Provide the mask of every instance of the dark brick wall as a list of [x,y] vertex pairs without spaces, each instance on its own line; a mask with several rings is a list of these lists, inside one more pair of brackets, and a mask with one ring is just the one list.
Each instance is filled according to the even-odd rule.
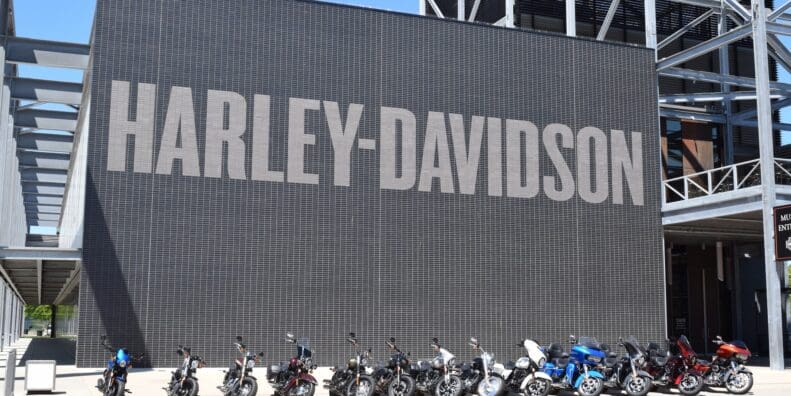
[[[233,356],[232,338],[240,334],[269,361],[284,359],[293,351],[280,340],[286,330],[311,338],[321,365],[337,364],[350,352],[343,335],[352,330],[382,358],[385,338],[394,335],[413,356],[430,356],[428,340],[435,335],[460,356],[470,355],[465,339],[475,335],[503,361],[518,355],[513,343],[526,336],[545,342],[564,340],[570,334],[595,336],[612,344],[619,336],[632,334],[644,340],[663,339],[665,325],[659,191],[657,104],[652,52],[636,47],[310,2],[250,0],[99,0],[96,16],[80,317],[77,361],[80,366],[98,366],[106,359],[98,344],[99,334],[108,334],[114,344],[147,353],[153,366],[176,365],[175,344],[185,344],[219,367]],[[475,195],[442,194],[436,181],[432,192],[380,190],[378,151],[352,149],[351,187],[333,186],[333,152],[326,121],[315,112],[307,122],[317,144],[306,150],[306,170],[319,174],[322,183],[314,185],[181,176],[178,160],[172,176],[136,173],[107,171],[110,89],[112,79],[132,82],[157,85],[156,153],[172,85],[193,88],[199,151],[203,165],[206,92],[211,89],[242,93],[251,106],[254,94],[272,95],[272,167],[285,169],[288,97],[337,101],[344,121],[349,102],[366,105],[357,137],[379,139],[379,106],[405,107],[417,115],[417,158],[420,163],[427,111],[464,114],[467,129],[472,115],[529,120],[541,129],[549,123],[564,123],[576,131],[585,126],[643,132],[645,206],[634,206],[627,192],[624,204],[586,204],[578,195],[565,202],[551,201],[542,193],[528,200],[487,195],[486,140],[484,136]],[[541,175],[554,173],[546,153],[541,149]],[[574,152],[563,152],[572,170],[576,169]],[[250,133],[246,134],[247,157],[251,156]]]

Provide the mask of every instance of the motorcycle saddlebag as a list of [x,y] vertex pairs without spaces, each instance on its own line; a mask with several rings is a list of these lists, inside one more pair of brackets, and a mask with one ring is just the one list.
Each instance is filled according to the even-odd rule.
[[267,371],[267,381],[269,382],[273,382],[281,371],[282,369],[280,365],[275,364],[275,365],[270,365]]

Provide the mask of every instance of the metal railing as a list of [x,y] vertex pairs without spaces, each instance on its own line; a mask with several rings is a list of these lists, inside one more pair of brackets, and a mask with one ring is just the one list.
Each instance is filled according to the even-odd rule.
[[[752,160],[669,179],[663,181],[664,197],[665,204],[740,190],[761,185],[761,171],[759,159]],[[774,163],[775,180],[778,185],[791,185],[791,159],[775,158]]]

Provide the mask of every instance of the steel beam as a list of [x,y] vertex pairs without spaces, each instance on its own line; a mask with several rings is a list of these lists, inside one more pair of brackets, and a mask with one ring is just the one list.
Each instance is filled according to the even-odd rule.
[[34,167],[24,167],[24,169],[20,169],[21,179],[27,181],[32,181],[52,183],[66,183],[67,175],[68,171],[61,169],[45,169]]
[[[689,80],[732,85],[737,86],[755,88],[755,78],[727,75],[711,72],[672,67],[659,71],[659,75],[665,77],[681,78]],[[770,82],[770,88],[780,91],[780,93],[787,93],[791,96],[791,84],[776,82]]]
[[[732,103],[726,100],[723,104],[724,115],[726,119],[723,136],[724,144],[724,161],[727,166],[734,162],[733,155],[733,137],[732,110]],[[730,75],[729,50],[728,46],[719,47],[718,62],[719,60],[719,74],[726,75]],[[718,34],[723,34],[727,32],[727,14],[721,13],[718,19]],[[720,87],[721,91],[727,94],[730,94],[730,85],[721,82]]]
[[[711,102],[719,102],[723,101],[728,102],[733,101],[756,100],[756,92],[752,91],[735,91],[731,92],[721,92],[699,93],[677,94],[665,95],[659,96],[659,103],[688,103]],[[775,94],[769,96],[773,99],[783,98],[782,96]]]
[[742,25],[728,32],[672,55],[658,61],[657,66],[657,70],[663,70],[681,64],[710,52],[718,48],[739,40],[750,35],[750,25]]
[[11,89],[11,96],[13,99],[26,100],[30,100],[43,103],[57,103],[77,106],[81,104],[82,92],[82,84],[66,82],[15,77],[7,79],[9,85]]
[[[732,115],[732,119],[736,121],[746,120],[755,117],[757,113],[756,109],[752,109],[748,110],[745,110],[738,113]],[[791,106],[791,98],[787,98],[773,102],[771,107],[773,112],[787,106]]]
[[57,195],[62,196],[65,188],[65,186],[61,185],[41,185],[26,183],[22,183],[22,189],[23,193],[32,194],[40,194]]
[[[737,126],[741,126],[758,128],[759,124],[758,120],[733,120],[733,124]],[[777,130],[791,131],[791,124],[783,123],[772,123],[771,125],[772,129]]]
[[661,49],[670,43],[676,40],[695,27],[706,20],[714,14],[714,10],[710,9],[695,19],[685,26],[678,30],[677,30],[657,44],[657,49]]
[[467,20],[465,16],[466,12],[465,8],[466,4],[465,5],[466,0],[457,0],[457,20],[463,21]]
[[753,47],[756,79],[758,128],[761,171],[764,264],[766,280],[767,315],[770,363],[771,370],[782,370],[784,365],[784,357],[780,281],[778,274],[774,248],[774,227],[773,210],[775,203],[774,142],[772,127],[772,113],[769,95],[769,82],[768,49],[766,23],[766,9],[762,0],[750,0],[754,17],[751,24],[753,35]]
[[780,6],[775,8],[767,17],[767,21],[769,22],[774,21],[784,14],[785,11],[790,7],[791,7],[791,1],[787,1],[787,2]]
[[767,34],[766,39],[769,45],[769,55],[780,63],[787,71],[791,72],[791,52],[787,48],[778,38],[771,34]]
[[25,128],[55,130],[73,132],[76,130],[78,114],[77,112],[72,112],[43,110],[32,108],[18,109],[14,114],[14,126]]
[[78,261],[75,269],[73,270],[56,297],[54,298],[53,304],[60,305],[69,294],[71,294],[74,289],[78,287],[79,283],[81,267],[80,261]]
[[49,67],[69,68],[85,70],[88,66],[90,49],[88,45],[73,43],[51,41],[34,39],[12,36],[4,36],[6,52],[6,61],[12,63],[19,63],[32,64]]
[[677,119],[684,119],[716,123],[725,123],[725,117],[721,114],[687,111],[683,110],[660,107],[660,116]]
[[30,195],[24,195],[22,200],[26,203],[30,203],[36,205],[40,205],[44,206],[48,205],[53,206],[62,206],[62,197],[45,197]]
[[740,4],[738,0],[724,0],[724,4],[725,3],[744,20],[747,21],[751,20],[752,17],[749,12],[745,7]]
[[61,153],[71,153],[73,146],[73,140],[72,136],[50,134],[38,133],[29,133],[25,134],[21,134],[16,137],[17,143],[17,147],[21,149],[43,151]]
[[436,0],[426,0],[431,7],[436,15],[437,16],[441,18],[445,18],[445,17],[440,8],[435,1]]
[[20,261],[25,260],[40,260],[63,261],[82,261],[82,254],[81,249],[59,248],[31,247],[26,247],[22,248],[0,248],[0,259]]
[[49,169],[59,169],[68,171],[70,162],[70,153],[54,153],[30,151],[23,151],[18,154],[20,166],[35,167]]
[[471,21],[475,21],[481,1],[482,0],[475,0],[472,7],[469,17],[468,21],[473,22]]
[[[576,0],[565,0],[565,19],[566,35],[572,37],[576,36]],[[619,1],[615,0],[613,1]]]
[[611,23],[617,11],[618,7],[620,3],[620,0],[611,0],[610,7],[609,5],[608,11],[602,24],[597,35],[596,40],[600,41],[604,40],[609,29]]

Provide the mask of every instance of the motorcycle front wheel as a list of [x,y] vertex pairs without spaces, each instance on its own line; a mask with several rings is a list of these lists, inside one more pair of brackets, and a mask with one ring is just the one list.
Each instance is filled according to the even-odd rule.
[[504,388],[504,381],[501,377],[495,376],[490,376],[484,379],[479,382],[477,389],[477,394],[480,396],[497,396],[501,394]]
[[463,390],[462,381],[457,375],[451,375],[447,377],[442,377],[435,387],[435,396],[459,396]]
[[114,383],[115,387],[115,391],[114,396],[125,396],[125,382],[123,381],[115,381]]
[[545,379],[536,378],[531,381],[526,385],[525,390],[525,396],[547,396],[552,389],[551,383]]
[[584,378],[577,389],[577,390],[581,396],[597,396],[601,394],[603,390],[604,386],[602,379],[590,376]]
[[305,381],[300,381],[299,384],[288,390],[287,395],[290,396],[313,396],[315,389],[315,384]]
[[238,392],[236,392],[236,395],[241,396],[255,396],[257,392],[257,382],[253,378],[245,377],[240,383],[238,388]]
[[387,396],[412,396],[415,391],[415,380],[411,377],[406,375],[402,375],[399,377],[394,377],[389,384],[387,390]]
[[743,371],[734,373],[728,377],[725,383],[725,387],[730,393],[737,394],[745,394],[752,388],[753,384],[753,377],[751,373],[745,372]]
[[694,374],[685,374],[679,383],[678,388],[681,393],[688,396],[697,395],[702,389],[704,384],[701,376]]
[[652,379],[649,377],[641,376],[637,376],[627,375],[624,381],[623,385],[623,389],[631,396],[644,396],[650,391],[652,383]]
[[365,375],[356,380],[351,380],[347,386],[345,392],[345,396],[372,396],[374,389],[374,380],[369,376]]

